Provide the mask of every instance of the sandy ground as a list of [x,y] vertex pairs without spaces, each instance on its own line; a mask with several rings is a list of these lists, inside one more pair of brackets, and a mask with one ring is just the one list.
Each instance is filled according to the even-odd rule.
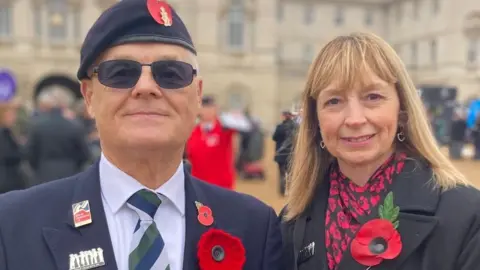
[[[277,167],[273,160],[273,141],[268,141],[267,146],[264,164],[266,169],[266,177],[265,181],[248,181],[240,179],[237,180],[237,191],[252,195],[260,199],[273,207],[276,211],[280,211],[284,204],[284,200],[278,193],[278,176]],[[469,180],[473,182],[476,186],[480,188],[480,161],[473,161],[469,159],[466,159],[461,161],[455,161],[455,165],[467,176]],[[448,153],[446,149],[444,153]]]

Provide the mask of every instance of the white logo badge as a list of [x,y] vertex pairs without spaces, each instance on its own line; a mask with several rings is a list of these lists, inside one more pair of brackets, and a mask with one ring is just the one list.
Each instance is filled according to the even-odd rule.
[[86,270],[95,268],[106,265],[105,264],[103,253],[103,249],[99,248],[89,250],[80,252],[76,254],[70,254],[69,257],[70,265],[69,270]]

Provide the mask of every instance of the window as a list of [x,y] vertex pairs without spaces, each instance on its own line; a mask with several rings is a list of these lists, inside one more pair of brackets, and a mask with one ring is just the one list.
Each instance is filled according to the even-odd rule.
[[373,19],[374,13],[372,9],[372,8],[369,7],[365,9],[365,14],[364,21],[365,25],[369,26],[373,25]]
[[313,48],[311,44],[305,44],[303,50],[303,62],[306,63],[311,63],[313,60],[314,56],[314,52]]
[[419,18],[419,0],[413,0],[412,5],[413,18],[416,20]]
[[47,5],[48,23],[47,21],[48,29],[48,35],[51,41],[56,42],[61,41],[65,41],[67,38],[67,33],[68,26],[67,19],[68,9],[68,5],[67,1],[63,0],[50,0]]
[[12,10],[10,6],[0,6],[0,38],[6,38],[11,36],[12,32]]
[[228,12],[228,43],[229,47],[236,49],[241,49],[244,47],[245,43],[244,37],[245,33],[245,11],[241,0],[233,0]]
[[478,54],[479,42],[478,38],[469,38],[468,42],[467,57],[467,63],[470,64],[476,64],[478,59]]
[[277,21],[279,22],[283,21],[284,17],[284,3],[282,1],[278,0],[277,3],[276,7],[277,15],[276,13],[277,17]]
[[437,64],[437,58],[438,52],[437,44],[436,40],[432,40],[430,43],[430,58],[432,66]]
[[309,25],[313,23],[314,19],[314,7],[310,4],[308,4],[304,6],[304,20],[305,24]]
[[416,42],[413,42],[411,45],[411,67],[416,68],[418,63],[417,61],[418,53],[418,47]]
[[398,23],[400,23],[402,19],[403,13],[403,8],[402,3],[398,3],[396,7],[394,7],[395,11],[395,18]]
[[239,91],[230,91],[228,98],[228,108],[231,110],[243,110],[248,106],[245,96]]
[[33,23],[34,33],[37,38],[39,38],[42,36],[43,32],[43,27],[42,29],[43,21],[43,16],[42,9],[37,6],[34,6],[33,9]]
[[433,14],[437,14],[439,12],[440,8],[440,0],[431,0],[432,2],[432,12]]
[[81,11],[79,8],[75,8],[73,11],[72,16],[73,14],[73,34],[74,38],[76,41],[80,41],[82,37],[81,20]]
[[343,7],[339,6],[336,7],[335,20],[335,24],[338,26],[343,25],[344,21],[344,11]]
[[282,42],[278,42],[277,44],[276,53],[276,59],[277,63],[281,63],[283,59],[284,49],[283,43]]

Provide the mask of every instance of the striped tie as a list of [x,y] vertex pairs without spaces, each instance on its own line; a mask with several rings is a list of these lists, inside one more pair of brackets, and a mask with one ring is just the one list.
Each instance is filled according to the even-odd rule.
[[154,221],[154,217],[157,210],[161,203],[161,201],[157,194],[148,190],[144,189],[137,192],[130,197],[127,202],[127,205],[134,210],[139,215],[139,219],[135,228],[131,246],[131,252],[129,256],[129,270],[162,269],[169,270],[168,256],[166,248],[164,251],[164,242],[158,230]]

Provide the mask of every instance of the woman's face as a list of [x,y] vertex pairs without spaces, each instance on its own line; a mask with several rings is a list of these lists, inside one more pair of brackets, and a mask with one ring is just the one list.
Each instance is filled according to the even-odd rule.
[[335,82],[320,91],[317,101],[317,115],[323,141],[327,150],[340,161],[354,166],[382,162],[385,157],[390,155],[393,149],[393,143],[398,127],[398,119],[400,104],[398,95],[394,85],[384,81],[371,71],[367,70],[362,81],[369,82],[365,85],[359,84],[350,89],[338,89]]

